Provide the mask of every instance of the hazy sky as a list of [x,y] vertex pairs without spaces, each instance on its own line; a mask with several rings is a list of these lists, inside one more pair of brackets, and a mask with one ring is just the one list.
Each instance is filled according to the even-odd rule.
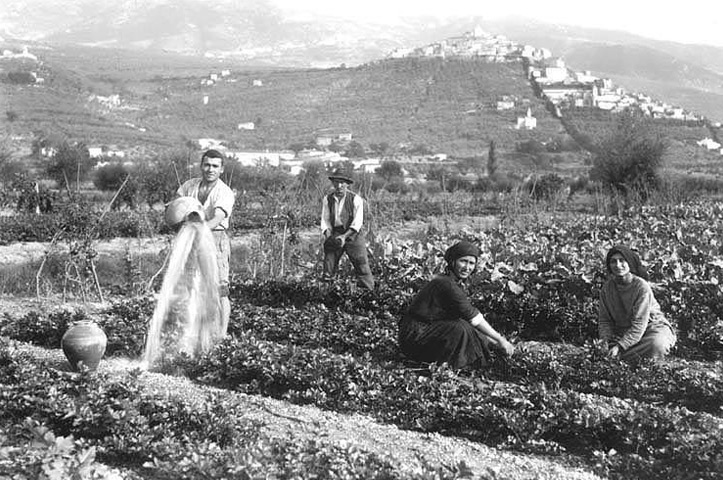
[[552,23],[575,25],[625,31],[657,39],[688,43],[702,43],[723,46],[723,2],[719,0],[600,0],[596,2],[573,0],[385,0],[271,0],[285,8],[313,13],[324,12],[339,16],[393,19],[402,16],[412,14],[429,14],[437,16],[453,16],[476,15],[492,19],[511,14],[528,16]]

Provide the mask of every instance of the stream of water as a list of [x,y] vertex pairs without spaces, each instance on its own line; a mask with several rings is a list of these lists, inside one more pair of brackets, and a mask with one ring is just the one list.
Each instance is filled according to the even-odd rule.
[[149,327],[143,359],[145,365],[149,367],[164,357],[180,353],[195,357],[210,349],[217,339],[221,338],[222,319],[215,246],[211,230],[203,221],[188,221],[183,225],[174,239],[167,268],[158,297],[156,306]]

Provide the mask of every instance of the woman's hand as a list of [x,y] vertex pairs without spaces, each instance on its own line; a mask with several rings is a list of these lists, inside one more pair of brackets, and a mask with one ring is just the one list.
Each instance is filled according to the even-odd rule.
[[506,356],[512,356],[514,353],[515,348],[513,344],[503,338],[501,338],[499,344],[500,347]]
[[619,358],[620,356],[620,348],[617,344],[610,348],[608,352],[608,356],[612,358]]

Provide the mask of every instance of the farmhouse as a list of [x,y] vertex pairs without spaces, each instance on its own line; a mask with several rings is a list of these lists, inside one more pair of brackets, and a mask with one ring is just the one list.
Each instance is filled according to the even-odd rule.
[[496,108],[498,111],[509,110],[514,108],[515,104],[515,99],[507,95],[505,95],[498,99],[496,103]]
[[228,151],[225,153],[228,158],[234,158],[241,166],[250,166],[254,167],[259,166],[271,166],[276,167],[280,166],[282,160],[290,160],[294,158],[294,153],[290,151],[282,151],[272,152],[267,150],[262,152],[256,151]]
[[325,147],[330,145],[336,142],[346,142],[352,140],[352,134],[349,130],[328,128],[317,131],[316,136],[316,144],[319,146]]
[[537,119],[531,115],[531,108],[528,108],[525,117],[517,117],[517,123],[516,128],[519,129],[523,128],[528,130],[535,129],[537,125]]
[[576,103],[575,104],[581,103],[583,107],[592,105],[593,89],[592,85],[569,81],[564,82],[540,85],[543,96],[550,100],[555,106],[566,102]]
[[226,149],[223,145],[221,140],[216,139],[212,138],[197,138],[197,143],[202,150],[206,150],[211,148],[220,149]]
[[717,142],[710,138],[707,137],[697,142],[697,145],[701,146],[708,149],[709,150],[717,150],[721,148],[721,144]]
[[353,163],[355,170],[359,170],[366,173],[373,173],[381,167],[381,160],[377,158],[373,159],[369,158],[370,159],[366,159],[355,161]]
[[550,59],[544,68],[544,75],[537,80],[542,83],[556,83],[565,81],[568,77],[568,71],[563,60],[560,58],[555,59]]
[[296,176],[300,174],[304,170],[303,166],[304,162],[303,160],[295,159],[288,160],[282,160],[280,166],[288,171],[291,175]]

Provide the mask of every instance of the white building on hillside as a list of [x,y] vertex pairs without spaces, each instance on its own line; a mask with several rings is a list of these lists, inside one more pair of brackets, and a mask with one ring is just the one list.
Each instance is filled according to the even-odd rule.
[[241,166],[272,166],[276,167],[280,166],[282,160],[290,160],[294,158],[294,153],[290,151],[278,151],[274,152],[266,151],[230,151],[226,152],[226,157],[235,159]]
[[520,129],[523,128],[528,130],[535,129],[537,125],[537,119],[532,116],[530,107],[527,110],[526,116],[517,118],[517,122],[516,129]]
[[709,150],[717,150],[721,148],[721,144],[717,142],[710,138],[707,137],[697,142],[698,145],[706,148]]

